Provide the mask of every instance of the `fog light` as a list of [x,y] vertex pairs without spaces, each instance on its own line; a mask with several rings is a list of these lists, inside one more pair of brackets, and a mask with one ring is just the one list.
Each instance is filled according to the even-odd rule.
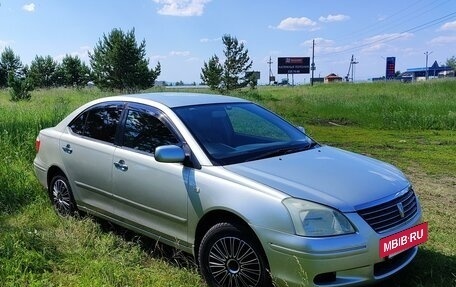
[[323,273],[316,276],[315,275],[314,282],[316,284],[326,284],[331,283],[335,281],[336,281],[336,272],[329,272],[327,273]]

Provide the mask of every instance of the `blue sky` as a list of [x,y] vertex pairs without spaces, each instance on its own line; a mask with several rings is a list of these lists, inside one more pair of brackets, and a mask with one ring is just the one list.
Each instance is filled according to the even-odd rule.
[[[269,68],[267,61],[272,58],[272,70],[278,81],[287,75],[277,75],[277,57],[302,56],[311,56],[311,42],[315,38],[315,76],[325,76],[333,72],[343,77],[347,74],[352,53],[358,63],[355,67],[355,80],[364,80],[385,75],[385,57],[396,56],[396,70],[404,71],[409,68],[426,66],[425,52],[429,52],[429,65],[436,61],[440,64],[445,63],[446,59],[456,55],[456,0],[408,0],[398,1],[384,0],[380,1],[352,0],[337,1],[275,0],[133,0],[129,1],[113,0],[78,1],[66,0],[0,0],[0,50],[10,46],[25,64],[30,64],[36,55],[45,56],[49,55],[59,62],[66,54],[77,55],[89,64],[88,51],[92,50],[103,34],[107,34],[114,28],[119,28],[126,32],[134,28],[137,41],[146,40],[147,56],[152,67],[160,60],[162,72],[158,79],[168,81],[200,82],[201,67],[214,53],[223,58],[223,45],[220,38],[227,33],[244,43],[253,62],[253,69],[261,72],[260,83],[267,83]],[[295,84],[308,83],[310,75],[294,75]]]

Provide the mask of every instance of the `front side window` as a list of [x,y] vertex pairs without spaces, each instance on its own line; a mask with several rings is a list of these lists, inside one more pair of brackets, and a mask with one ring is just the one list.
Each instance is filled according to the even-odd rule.
[[114,143],[116,132],[122,111],[122,104],[115,104],[109,103],[95,106],[85,111],[73,120],[69,125],[73,133],[109,143]]
[[123,137],[123,146],[148,153],[154,153],[156,147],[166,145],[177,144],[178,140],[165,124],[159,119],[152,114],[146,111],[128,110]]

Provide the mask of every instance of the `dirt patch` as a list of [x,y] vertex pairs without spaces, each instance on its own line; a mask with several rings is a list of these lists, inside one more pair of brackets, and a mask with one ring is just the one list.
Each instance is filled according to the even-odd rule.
[[426,244],[426,248],[439,251],[446,255],[452,256],[456,256],[456,239],[454,235],[456,232],[456,177],[445,177],[437,178],[426,174],[422,171],[413,167],[409,167],[406,171],[412,182],[415,190],[420,200],[423,211],[423,220],[429,222],[429,228],[430,240]]
[[346,118],[332,119],[326,119],[317,118],[310,120],[308,123],[312,125],[327,126],[355,126],[356,124],[355,122],[351,120]]

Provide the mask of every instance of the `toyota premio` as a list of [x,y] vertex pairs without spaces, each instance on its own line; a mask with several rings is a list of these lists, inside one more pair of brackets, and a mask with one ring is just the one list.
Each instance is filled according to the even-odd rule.
[[182,250],[193,255],[208,286],[345,286],[365,284],[384,279],[404,268],[417,254],[417,246],[427,239],[427,224],[421,222],[422,215],[419,201],[412,186],[403,173],[391,165],[368,157],[318,143],[306,134],[303,128],[296,127],[272,112],[250,101],[228,96],[183,93],[153,93],[102,98],[88,103],[73,112],[54,127],[41,130],[36,140],[37,155],[33,163],[37,177],[46,190],[56,211],[63,215],[85,212],[112,222]]

